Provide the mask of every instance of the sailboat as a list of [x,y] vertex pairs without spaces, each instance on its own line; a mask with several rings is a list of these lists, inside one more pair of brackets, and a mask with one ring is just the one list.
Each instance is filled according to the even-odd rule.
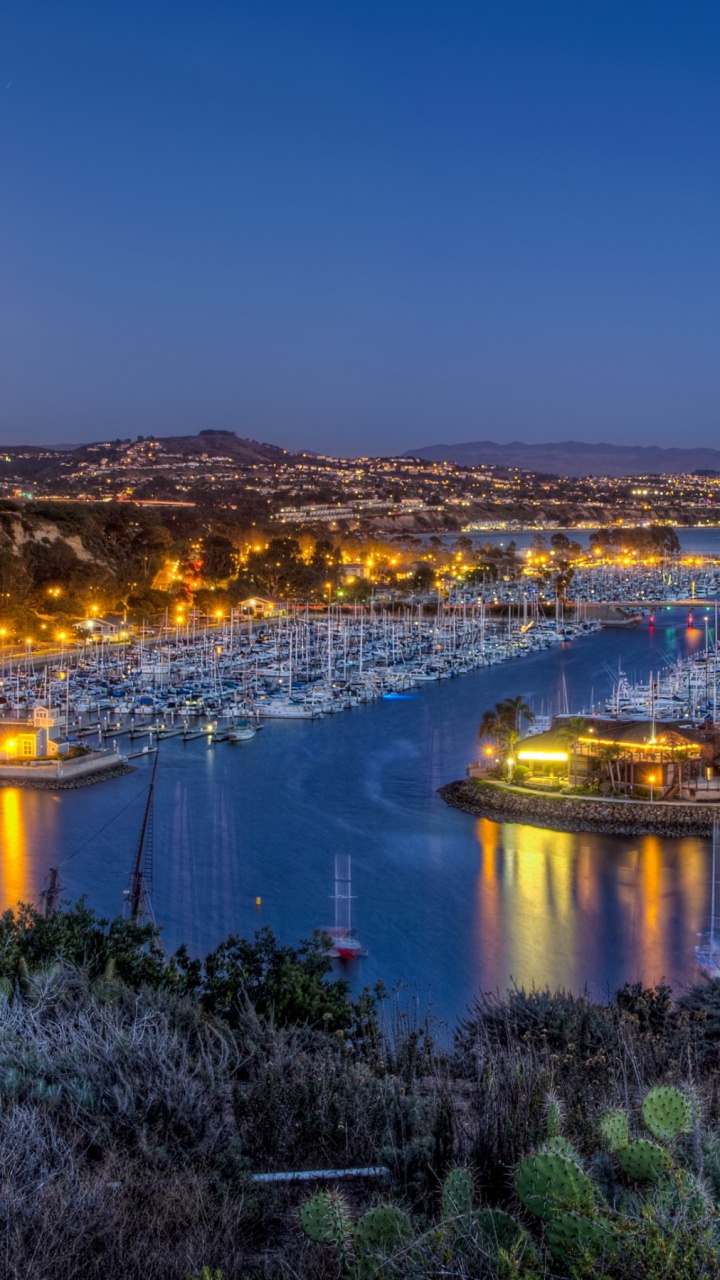
[[717,895],[718,881],[718,860],[719,828],[718,818],[713,818],[712,850],[711,908],[709,933],[703,936],[703,942],[694,948],[696,964],[707,977],[714,978],[720,978],[720,931],[718,917]]
[[154,812],[154,790],[159,756],[156,754],[153,766],[139,839],[131,873],[129,886],[123,894],[131,921],[141,923],[154,922],[154,916],[151,900],[153,861]]
[[335,891],[333,897],[335,905],[335,925],[321,931],[330,937],[332,944],[327,953],[329,957],[346,960],[367,956],[367,952],[362,946],[352,925],[352,907],[351,856],[344,854],[335,854]]

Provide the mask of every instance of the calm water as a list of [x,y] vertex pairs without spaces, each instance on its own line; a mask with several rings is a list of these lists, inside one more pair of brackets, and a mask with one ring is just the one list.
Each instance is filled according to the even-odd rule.
[[[540,531],[523,529],[518,531],[504,530],[475,531],[471,535],[473,542],[482,545],[489,542],[497,546],[506,547],[512,540],[520,551],[529,547],[539,531],[548,543],[554,532],[562,533],[584,546],[588,546],[590,534],[594,531],[588,528],[549,528]],[[720,554],[720,528],[714,527],[703,528],[674,526],[683,552],[689,555],[711,555],[716,556]],[[442,535],[444,542],[450,544],[456,540],[458,533]]]
[[[704,644],[704,630],[686,631],[683,614],[663,613],[655,630],[605,631],[558,650],[425,688],[414,696],[392,698],[314,723],[273,723],[248,744],[207,747],[203,741],[163,743],[157,783],[153,905],[170,949],[184,941],[199,954],[233,931],[250,932],[261,924],[270,924],[286,942],[294,942],[330,920],[333,854],[345,850],[353,855],[358,927],[370,954],[358,967],[358,982],[405,980],[450,1020],[461,1014],[477,989],[502,989],[510,982],[590,986],[600,995],[627,979],[687,981],[692,975],[692,949],[709,907],[709,850],[704,841],[619,840],[479,821],[446,807],[435,788],[462,775],[476,752],[476,729],[483,710],[501,697],[521,692],[539,708],[567,695],[575,710],[609,692],[607,666],[643,677],[673,655]],[[139,829],[149,766],[145,761],[134,775],[81,791],[61,794],[0,790],[0,859],[3,905],[37,897],[49,866],[59,862],[67,897],[84,894],[103,913],[119,912]]]

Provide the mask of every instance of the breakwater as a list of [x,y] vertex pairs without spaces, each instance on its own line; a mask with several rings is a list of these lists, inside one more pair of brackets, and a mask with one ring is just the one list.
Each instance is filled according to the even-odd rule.
[[13,772],[6,770],[0,774],[0,788],[15,788],[52,791],[80,789],[93,786],[101,782],[121,777],[135,772],[135,767],[121,761],[106,767],[92,771],[70,773],[67,767],[64,773],[55,772],[52,777],[44,777],[35,772],[17,769]]
[[471,779],[448,783],[439,789],[439,793],[448,805],[477,817],[484,817],[500,823],[515,823],[572,833],[593,832],[622,837],[652,835],[674,838],[691,836],[706,837],[711,834],[714,806],[701,806],[693,803],[627,801],[616,799],[553,796],[492,783]]

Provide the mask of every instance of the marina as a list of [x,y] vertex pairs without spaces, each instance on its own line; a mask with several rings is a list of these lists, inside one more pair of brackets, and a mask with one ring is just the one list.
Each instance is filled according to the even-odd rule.
[[[483,605],[428,614],[421,608],[394,612],[361,610],[350,616],[332,609],[320,618],[306,610],[268,625],[230,625],[217,629],[175,628],[171,637],[142,637],[117,643],[90,643],[40,663],[30,652],[2,671],[0,709],[14,727],[3,737],[0,717],[0,759],[17,757],[17,727],[24,721],[50,725],[50,746],[61,741],[129,757],[127,746],[145,738],[148,750],[160,740],[179,737],[186,743],[202,737],[211,743],[251,741],[262,721],[315,720],[424,685],[539,652],[594,631],[598,623],[567,624],[558,620],[489,617]],[[31,748],[21,756],[21,766],[42,754]]]
[[[446,806],[436,789],[463,772],[477,751],[477,729],[484,708],[521,690],[534,707],[574,707],[613,695],[609,671],[623,670],[631,683],[646,684],[651,673],[704,650],[704,628],[688,632],[685,612],[662,613],[653,631],[646,625],[626,631],[598,631],[456,679],[434,680],[356,706],[351,715],[271,722],[242,747],[213,743],[208,735],[186,744],[180,734],[161,741],[156,781],[152,903],[168,952],[185,941],[193,954],[203,954],[232,932],[247,936],[269,924],[283,942],[296,943],[324,924],[335,854],[352,856],[353,920],[368,956],[355,962],[350,978],[355,986],[401,981],[450,1019],[461,1015],[477,989],[504,990],[511,981],[590,988],[600,997],[626,980],[687,982],[694,976],[694,947],[709,915],[711,864],[709,839],[575,834],[473,819]],[[135,773],[81,792],[0,790],[0,836],[3,907],[22,899],[40,903],[50,867],[58,867],[66,900],[82,896],[104,916],[119,913],[135,854],[155,755],[134,759]]]

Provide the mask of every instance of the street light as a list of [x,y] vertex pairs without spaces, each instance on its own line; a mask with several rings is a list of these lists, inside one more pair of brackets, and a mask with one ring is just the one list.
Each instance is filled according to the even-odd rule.
[[649,779],[651,790],[651,804],[654,800],[654,786],[656,779],[655,773],[649,774]]

